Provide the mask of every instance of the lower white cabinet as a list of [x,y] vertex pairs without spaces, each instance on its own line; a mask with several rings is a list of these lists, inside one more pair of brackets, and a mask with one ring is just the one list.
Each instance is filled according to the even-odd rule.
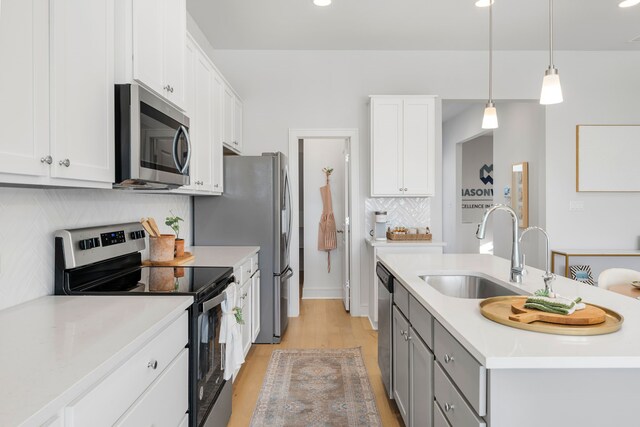
[[260,280],[261,276],[260,273],[260,269],[253,274],[251,278],[252,309],[252,313],[251,317],[252,321],[251,328],[252,342],[255,342],[260,331]]
[[151,420],[159,420],[151,424],[158,426],[171,425],[176,427],[183,418],[188,409],[188,349],[185,348],[188,342],[188,312],[185,312],[131,357],[122,365],[105,377],[91,389],[64,409],[64,425],[68,427],[127,425],[149,425]]

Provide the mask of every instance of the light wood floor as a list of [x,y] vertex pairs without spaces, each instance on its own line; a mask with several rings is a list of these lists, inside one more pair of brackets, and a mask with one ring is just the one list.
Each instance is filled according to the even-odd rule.
[[279,348],[329,348],[362,347],[362,353],[384,427],[401,426],[403,425],[395,403],[387,399],[377,363],[377,331],[373,330],[367,317],[352,317],[344,310],[341,300],[301,300],[300,317],[289,319],[289,324],[282,343],[277,345],[254,344],[234,383],[233,390],[233,411],[229,426],[238,427],[248,426],[258,397],[271,355],[272,351]]

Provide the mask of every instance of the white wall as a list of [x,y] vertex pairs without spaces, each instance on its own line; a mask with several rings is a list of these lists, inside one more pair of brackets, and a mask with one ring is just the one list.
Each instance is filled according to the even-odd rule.
[[322,169],[329,166],[334,169],[330,179],[334,216],[336,221],[337,229],[343,229],[343,224],[345,212],[344,199],[344,181],[345,177],[344,158],[345,139],[307,139],[303,142],[304,161],[304,267],[303,298],[342,298],[342,275],[344,247],[342,234],[338,234],[338,248],[331,252],[331,273],[327,269],[328,258],[326,252],[318,250],[318,228],[323,209],[320,187],[326,185],[326,179]]
[[0,309],[54,293],[54,231],[61,229],[139,221],[141,217],[151,216],[155,217],[163,233],[171,231],[163,223],[170,210],[185,220],[181,233],[188,246],[191,242],[191,208],[190,197],[173,195],[152,195],[113,190],[0,188],[0,260]]
[[[213,52],[213,61],[244,99],[244,150],[251,155],[267,150],[288,151],[287,130],[293,128],[359,128],[362,142],[360,181],[363,205],[369,186],[369,125],[367,99],[368,94],[438,94],[442,99],[485,100],[487,52],[453,51],[250,51],[218,50]],[[587,205],[584,213],[566,213],[569,198],[574,197],[575,175],[572,164],[575,147],[575,124],[612,121],[634,123],[640,110],[640,80],[636,77],[640,64],[640,52],[560,52],[556,54],[556,64],[560,69],[566,101],[563,105],[546,107],[547,185],[554,189],[547,204],[547,218],[558,217],[547,223],[555,246],[596,246],[587,229],[597,228],[596,236],[605,238],[597,245],[635,247],[640,225],[632,216],[640,207],[640,195],[580,195]],[[494,94],[500,106],[500,99],[538,99],[548,53],[540,51],[497,51],[494,56]],[[438,196],[432,200],[433,230],[438,239],[442,234],[441,181],[436,185]],[[363,284],[373,285],[367,260],[363,259],[361,271]],[[614,211],[606,208],[606,203],[613,204],[621,220],[608,229],[607,219]],[[361,305],[367,305],[367,285],[361,291]]]
[[[504,200],[503,191],[505,186],[512,187],[512,164],[525,161],[529,163],[529,226],[537,225],[546,229],[545,209],[545,109],[536,102],[521,103],[510,102],[500,105],[498,110],[499,128],[493,131],[494,175],[494,202],[511,204],[511,200]],[[508,214],[496,211],[493,218],[494,248],[495,255],[510,259],[512,242],[511,220]],[[526,264],[540,268],[545,268],[544,241],[538,232],[532,232],[523,239],[522,249],[526,257]]]

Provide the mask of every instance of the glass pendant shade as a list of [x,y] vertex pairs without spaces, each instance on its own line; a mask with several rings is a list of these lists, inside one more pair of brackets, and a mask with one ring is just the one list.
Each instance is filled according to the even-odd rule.
[[563,95],[559,77],[558,70],[554,68],[550,68],[546,70],[543,82],[540,99],[540,104],[545,105],[549,105],[561,103],[563,102]]
[[332,1],[330,0],[313,0],[313,3],[317,6],[326,6],[330,5]]
[[493,102],[488,102],[485,107],[483,119],[482,124],[482,129],[494,129],[498,128],[498,121],[497,112],[495,106]]
[[624,0],[619,3],[619,7],[623,8],[635,6],[635,5],[640,4],[640,0]]

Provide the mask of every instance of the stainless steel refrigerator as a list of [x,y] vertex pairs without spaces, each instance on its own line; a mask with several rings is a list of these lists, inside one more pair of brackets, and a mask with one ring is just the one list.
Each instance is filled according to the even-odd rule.
[[279,153],[265,153],[261,156],[227,156],[224,160],[224,193],[220,197],[194,197],[194,245],[247,246],[260,246],[259,265],[261,272],[260,295],[260,314],[261,328],[257,339],[257,343],[280,343],[288,323],[288,309],[289,281],[293,273],[289,265],[292,220],[290,184],[288,173],[286,155]]

